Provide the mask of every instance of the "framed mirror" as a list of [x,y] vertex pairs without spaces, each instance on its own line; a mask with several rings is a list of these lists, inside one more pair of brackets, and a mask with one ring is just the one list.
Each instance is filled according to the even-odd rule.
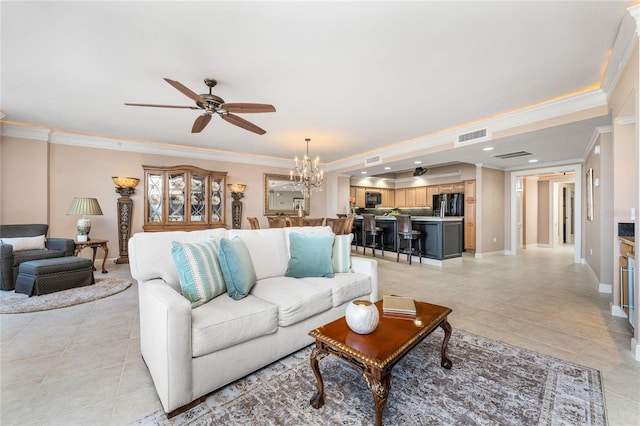
[[298,190],[291,185],[289,175],[270,174],[264,173],[264,213],[266,216],[275,215],[298,215],[297,207],[301,204],[305,215],[309,215],[310,209],[310,198],[304,195],[302,191]]

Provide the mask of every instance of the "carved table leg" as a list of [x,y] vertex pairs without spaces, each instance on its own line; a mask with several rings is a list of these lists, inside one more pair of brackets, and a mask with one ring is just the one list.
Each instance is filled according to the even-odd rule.
[[108,273],[108,272],[105,267],[106,259],[107,261],[108,251],[108,247],[106,243],[102,245],[102,248],[104,252],[104,256],[102,264],[102,273]]
[[375,426],[382,426],[383,411],[386,405],[387,399],[391,385],[392,380],[392,376],[390,372],[386,373],[382,373],[382,377],[379,379],[373,375],[364,372],[363,376],[373,396],[375,408]]
[[452,369],[452,361],[447,357],[446,352],[447,347],[452,331],[450,324],[445,320],[440,326],[444,331],[444,336],[441,351],[441,366],[446,369]]
[[313,408],[317,409],[323,406],[325,401],[324,398],[324,389],[323,380],[319,368],[319,360],[328,355],[317,347],[312,350],[310,357],[310,361],[311,367],[317,380],[317,393],[311,398],[310,403]]

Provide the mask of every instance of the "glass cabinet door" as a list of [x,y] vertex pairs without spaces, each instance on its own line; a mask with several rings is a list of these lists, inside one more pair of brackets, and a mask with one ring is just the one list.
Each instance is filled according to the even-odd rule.
[[190,209],[191,215],[190,220],[192,223],[201,222],[206,222],[206,179],[204,176],[200,176],[193,174],[190,181]]
[[153,174],[151,173],[147,175],[147,191],[148,213],[147,222],[159,223],[162,222],[162,215],[163,211],[162,207],[163,203],[163,174]]
[[217,222],[221,221],[224,216],[223,213],[223,204],[224,190],[223,186],[224,182],[223,179],[212,177],[211,180],[211,222]]
[[186,177],[186,173],[180,173],[178,174],[169,174],[168,182],[169,186],[169,207],[168,212],[169,216],[168,218],[169,222],[185,222],[185,199]]

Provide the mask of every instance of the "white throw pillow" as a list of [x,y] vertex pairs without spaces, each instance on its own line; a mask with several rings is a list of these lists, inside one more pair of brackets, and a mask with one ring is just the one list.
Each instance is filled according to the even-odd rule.
[[8,244],[12,245],[12,251],[15,252],[27,250],[45,249],[45,235],[39,235],[41,236],[31,237],[5,238],[1,240],[3,244]]

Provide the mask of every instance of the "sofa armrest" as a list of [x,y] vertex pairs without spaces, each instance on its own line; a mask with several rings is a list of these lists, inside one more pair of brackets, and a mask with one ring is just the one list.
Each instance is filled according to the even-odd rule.
[[371,289],[370,300],[374,302],[378,301],[378,287],[377,266],[377,262],[375,259],[371,259],[358,257],[352,257],[352,268],[354,272],[366,274],[371,276]]
[[13,261],[13,246],[10,244],[4,244],[0,243],[0,290],[13,290],[14,286],[12,265]]
[[75,246],[73,239],[65,238],[48,238],[46,244],[47,249],[52,250],[57,250],[65,252],[65,256],[72,256],[74,252]]
[[159,397],[166,413],[191,402],[193,389],[192,378],[191,306],[188,300],[174,290],[170,286],[159,279],[139,283],[140,341],[142,355],[150,372]]

